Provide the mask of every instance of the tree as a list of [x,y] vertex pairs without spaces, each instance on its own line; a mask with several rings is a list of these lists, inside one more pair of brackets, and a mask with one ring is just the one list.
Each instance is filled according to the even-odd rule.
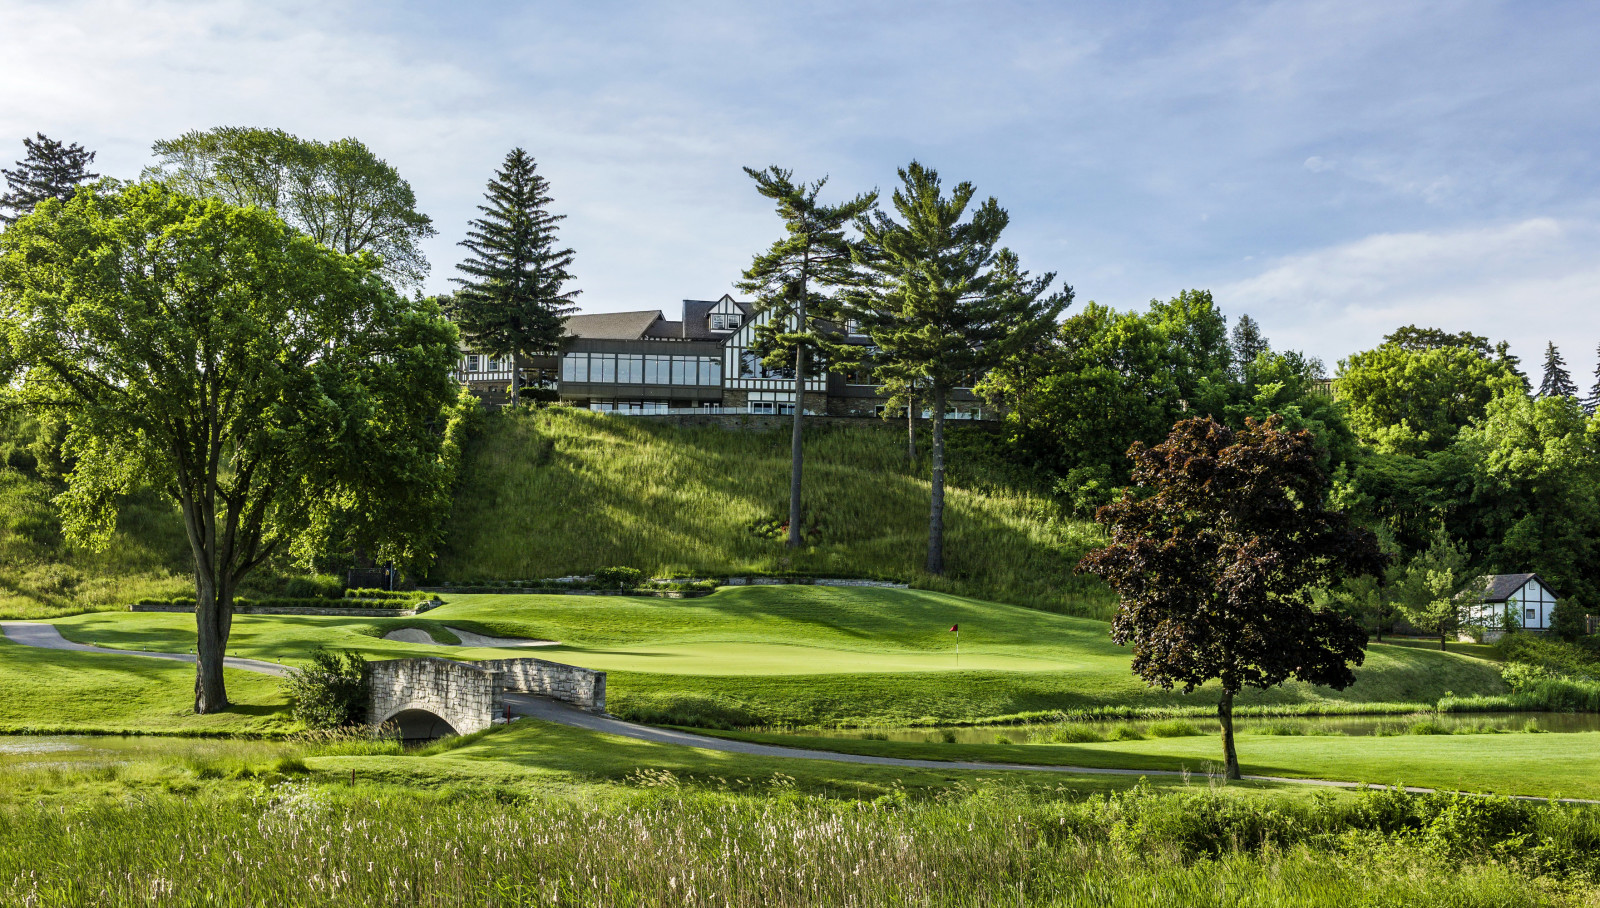
[[808,375],[808,354],[848,353],[840,348],[838,336],[843,323],[841,290],[856,285],[858,276],[845,228],[876,206],[877,192],[864,193],[837,205],[823,205],[817,200],[827,177],[809,184],[793,182],[792,171],[773,166],[761,171],[746,167],[760,194],[774,201],[786,234],[752,262],[737,285],[740,290],[754,295],[759,307],[772,315],[756,329],[768,365],[793,363],[795,389],[791,449],[791,476],[788,547],[799,547],[802,537],[802,449],[805,382]]
[[1350,425],[1358,438],[1380,452],[1419,455],[1447,448],[1461,428],[1482,415],[1489,402],[1503,393],[1521,392],[1521,382],[1508,366],[1463,346],[1441,346],[1423,350],[1410,349],[1397,344],[1387,344],[1373,350],[1357,353],[1340,363],[1338,382],[1340,400],[1347,408]]
[[1130,449],[1134,483],[1151,491],[1143,498],[1129,492],[1100,510],[1096,519],[1108,528],[1110,543],[1084,557],[1079,568],[1104,579],[1121,600],[1111,629],[1114,642],[1134,646],[1133,670],[1151,685],[1190,692],[1212,680],[1220,681],[1219,716],[1227,778],[1240,779],[1232,722],[1233,699],[1245,686],[1268,689],[1292,678],[1341,690],[1355,681],[1351,666],[1362,663],[1367,635],[1346,614],[1313,606],[1311,590],[1328,588],[1348,575],[1379,574],[1385,561],[1374,536],[1325,504],[1329,487],[1311,433],[1281,431],[1277,417],[1235,431],[1209,419],[1195,418],[1178,423],[1164,442],[1150,449],[1139,443]]
[[454,329],[426,302],[405,300],[374,274],[376,259],[338,254],[287,227],[270,212],[184,196],[160,184],[138,184],[115,192],[84,189],[66,203],[49,200],[0,235],[0,407],[65,414],[69,427],[66,445],[75,459],[61,503],[67,531],[81,543],[103,547],[115,522],[115,497],[141,486],[153,486],[177,501],[195,562],[197,639],[196,712],[213,713],[229,705],[222,672],[236,588],[252,570],[304,543],[334,536],[333,520],[354,521],[344,532],[388,555],[409,553],[425,564],[434,528],[417,528],[448,491],[451,467],[443,436],[444,409],[460,392],[450,374],[457,355]]
[[1262,334],[1256,321],[1247,314],[1240,316],[1233,329],[1231,345],[1235,366],[1241,378],[1261,353],[1270,351],[1270,344]]
[[1469,569],[1465,546],[1449,537],[1441,527],[1430,546],[1411,560],[1397,588],[1397,598],[1400,610],[1408,622],[1418,628],[1439,634],[1440,650],[1446,650],[1448,635],[1460,627],[1463,615],[1472,614],[1476,601],[1469,587],[1475,578]]
[[1597,364],[1594,372],[1595,381],[1588,396],[1583,402],[1584,409],[1592,417],[1600,406],[1600,347],[1597,347]]
[[1578,397],[1578,389],[1567,370],[1563,359],[1553,342],[1548,342],[1545,356],[1543,380],[1537,393],[1538,397]]
[[1488,339],[1465,331],[1452,334],[1436,328],[1420,328],[1415,325],[1407,325],[1384,337],[1384,345],[1412,352],[1423,352],[1436,349],[1453,348],[1467,350],[1487,359],[1492,352]]
[[937,173],[915,161],[898,171],[903,185],[894,192],[893,203],[901,222],[880,210],[857,220],[864,241],[855,254],[871,275],[850,295],[851,305],[876,347],[873,370],[880,387],[924,382],[932,411],[932,473],[927,572],[936,575],[944,573],[944,425],[947,396],[953,388],[974,385],[978,377],[1050,330],[1060,312],[1072,301],[1071,287],[1046,295],[1055,273],[1031,279],[1011,250],[996,247],[1009,217],[992,196],[962,222],[976,189],[963,181],[945,198]]
[[0,222],[8,224],[31,212],[40,201],[53,198],[64,201],[70,198],[78,186],[100,176],[87,170],[97,154],[75,143],[66,145],[37,132],[34,139],[24,138],[25,158],[17,162],[15,170],[1,170],[10,191],[0,198]]
[[382,259],[381,274],[401,287],[419,286],[430,269],[419,242],[435,235],[430,217],[417,211],[414,192],[397,171],[353,137],[329,142],[304,140],[278,129],[222,127],[206,131],[197,130],[152,145],[159,163],[145,170],[144,178],[163,181],[176,190],[196,197],[215,198],[240,207],[253,205],[267,209],[323,245],[349,256],[368,251]]
[[572,303],[581,291],[565,289],[575,252],[557,247],[557,224],[566,217],[549,213],[549,183],[537,173],[535,160],[519,147],[511,150],[485,192],[486,205],[477,206],[483,217],[471,221],[466,239],[460,243],[471,255],[456,267],[466,276],[452,279],[461,287],[447,308],[471,345],[481,353],[514,359],[511,407],[519,405],[523,357],[556,354],[565,342],[565,318],[577,310]]

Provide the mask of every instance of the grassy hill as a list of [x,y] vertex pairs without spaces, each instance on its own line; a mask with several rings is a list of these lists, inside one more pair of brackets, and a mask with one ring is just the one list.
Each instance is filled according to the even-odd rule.
[[806,439],[805,507],[807,544],[801,551],[787,551],[779,525],[787,520],[790,441],[787,430],[692,428],[560,408],[492,417],[469,449],[444,551],[430,579],[456,581],[549,577],[616,565],[637,567],[656,575],[802,572],[900,578],[922,587],[1075,615],[1108,617],[1114,600],[1099,582],[1073,574],[1074,563],[1101,538],[1096,526],[1070,518],[992,451],[996,439],[981,426],[957,426],[952,430],[947,508],[947,576],[938,579],[923,573],[929,499],[928,464],[907,465],[903,429],[874,421],[811,428]]
[[[235,620],[230,652],[256,658],[302,661],[317,645],[356,650],[373,659],[423,655],[476,659],[531,655],[608,671],[608,707],[617,714],[644,720],[697,725],[962,723],[1059,710],[1211,710],[1216,692],[1207,688],[1189,696],[1146,688],[1130,671],[1128,651],[1111,643],[1101,622],[928,591],[795,586],[725,588],[704,599],[676,600],[519,595],[456,595],[424,620],[241,616]],[[1286,711],[1358,711],[1386,703],[1390,709],[1429,707],[1448,691],[1461,695],[1503,692],[1496,663],[1457,654],[1383,645],[1372,647],[1354,685],[1344,692],[1298,684],[1240,696],[1241,707],[1272,707]],[[68,639],[114,647],[185,652],[194,644],[193,618],[183,614],[103,613],[60,619],[56,622]],[[530,651],[412,644],[380,639],[384,633],[402,626],[421,627],[448,641],[450,626],[491,634],[559,641],[562,645]],[[961,660],[957,665],[950,625],[962,625]]]

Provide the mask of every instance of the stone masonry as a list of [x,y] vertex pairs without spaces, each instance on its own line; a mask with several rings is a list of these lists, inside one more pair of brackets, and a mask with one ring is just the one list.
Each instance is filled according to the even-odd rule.
[[606,673],[534,658],[519,658],[515,659],[481,661],[474,664],[500,671],[505,690],[529,693],[569,703],[591,712],[604,713],[606,694]]
[[375,728],[409,710],[419,710],[431,713],[444,720],[458,734],[468,734],[488,728],[504,715],[503,682],[499,671],[474,664],[438,658],[413,658],[368,663],[367,672],[369,691],[369,723]]

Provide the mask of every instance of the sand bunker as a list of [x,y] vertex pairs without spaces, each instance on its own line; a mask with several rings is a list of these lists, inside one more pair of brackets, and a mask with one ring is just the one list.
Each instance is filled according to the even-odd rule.
[[[459,628],[446,626],[448,630],[456,635],[462,641],[459,645],[469,647],[513,648],[524,647],[546,647],[560,645],[558,641],[495,637],[478,634]],[[400,628],[385,634],[383,639],[414,644],[445,645],[434,640],[426,631],[419,628]]]

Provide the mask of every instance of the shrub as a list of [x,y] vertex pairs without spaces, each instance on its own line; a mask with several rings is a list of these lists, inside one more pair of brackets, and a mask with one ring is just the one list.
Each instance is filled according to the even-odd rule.
[[284,587],[284,596],[288,598],[303,599],[339,599],[344,592],[343,583],[331,575],[316,575],[311,577],[299,577],[289,580]]
[[1178,719],[1157,722],[1151,725],[1148,730],[1149,734],[1153,737],[1162,738],[1201,736],[1205,733],[1193,723],[1187,720]]
[[368,688],[365,677],[366,660],[357,652],[349,651],[338,653],[319,647],[311,656],[310,664],[303,668],[291,668],[283,684],[296,718],[312,729],[323,729],[352,727],[365,722]]
[[606,588],[630,588],[638,586],[645,574],[640,569],[628,567],[608,567],[599,569],[594,572],[594,582]]
[[1550,615],[1550,634],[1560,640],[1567,641],[1576,640],[1586,635],[1587,628],[1585,618],[1585,610],[1576,602],[1570,598],[1564,598],[1557,601]]

